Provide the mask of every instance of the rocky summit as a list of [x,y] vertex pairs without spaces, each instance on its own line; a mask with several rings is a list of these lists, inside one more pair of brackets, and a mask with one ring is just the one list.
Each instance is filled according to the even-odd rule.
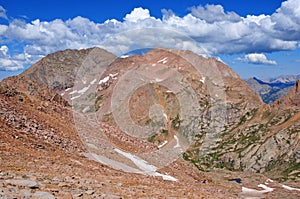
[[0,198],[170,198],[300,198],[300,95],[299,80],[286,94],[271,105],[264,103],[259,95],[229,67],[216,59],[204,57],[189,51],[156,48],[141,56],[136,55],[120,58],[102,49],[93,48],[84,50],[65,50],[48,55],[18,76],[6,78],[0,84]]

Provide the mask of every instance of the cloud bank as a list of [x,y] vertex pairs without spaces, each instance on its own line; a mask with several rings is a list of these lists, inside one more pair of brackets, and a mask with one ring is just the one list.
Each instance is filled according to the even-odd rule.
[[[86,48],[95,46],[108,47],[110,51],[119,54],[137,49],[158,46],[193,50],[199,53],[204,51],[210,54],[216,55],[245,53],[250,55],[243,58],[244,61],[261,63],[274,65],[276,62],[268,60],[260,53],[267,53],[285,50],[294,50],[300,47],[300,0],[289,0],[282,3],[281,7],[276,10],[272,15],[262,15],[256,16],[250,15],[242,17],[233,12],[226,12],[221,5],[214,5],[198,6],[190,8],[190,13],[182,17],[177,16],[172,10],[162,10],[163,15],[162,19],[153,17],[148,9],[140,8],[135,8],[132,12],[127,14],[122,21],[110,19],[102,23],[97,23],[85,18],[79,16],[65,21],[58,19],[51,21],[41,21],[37,19],[29,23],[19,19],[13,19],[8,25],[0,24],[0,41],[5,44],[1,51],[0,70],[16,70],[23,67],[24,64],[32,64],[46,54],[67,48],[74,49]],[[7,48],[14,42],[20,43],[23,52],[17,54],[9,53],[15,50]],[[5,9],[0,6],[0,17],[7,18]],[[178,33],[172,35],[172,31]],[[256,52],[260,54],[251,54]]]

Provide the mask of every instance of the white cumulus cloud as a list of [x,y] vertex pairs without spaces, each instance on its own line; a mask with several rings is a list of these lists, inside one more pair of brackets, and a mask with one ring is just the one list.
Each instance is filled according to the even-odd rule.
[[137,21],[145,19],[150,18],[150,13],[148,9],[144,9],[140,7],[138,8],[134,8],[134,9],[130,14],[126,14],[125,18],[124,19],[124,20],[132,22],[137,22]]
[[13,71],[17,70],[24,69],[24,64],[32,64],[37,60],[41,58],[41,56],[37,57],[33,57],[27,53],[26,52],[13,55],[12,57],[11,54],[10,54],[8,46],[4,45],[3,44],[0,48],[0,70]]
[[220,5],[210,5],[208,4],[204,7],[201,5],[194,7],[191,8],[192,15],[196,17],[204,20],[209,23],[212,23],[220,21],[227,21],[236,22],[241,21],[241,17],[237,14],[235,12],[231,12],[225,13],[224,8]]
[[259,53],[253,53],[245,55],[245,57],[241,58],[237,58],[237,60],[253,64],[271,65],[277,65],[277,62],[273,60],[269,60],[266,56],[265,54]]
[[[106,48],[108,50],[119,55],[131,51],[144,48],[163,47],[190,50],[203,54],[212,54],[218,56],[225,54],[237,54],[242,53],[249,54],[242,59],[254,62],[254,58],[258,59],[256,64],[261,63],[274,65],[277,62],[267,59],[263,53],[267,53],[285,50],[294,50],[300,47],[300,0],[289,0],[282,3],[281,7],[276,10],[273,14],[269,15],[262,14],[257,16],[253,15],[242,17],[234,12],[227,11],[220,5],[215,5],[197,6],[190,8],[190,12],[184,16],[178,16],[172,10],[162,9],[163,18],[156,18],[151,15],[149,10],[141,7],[133,9],[131,12],[124,16],[123,20],[109,19],[102,23],[98,23],[86,18],[79,16],[72,19],[65,20],[57,19],[50,21],[42,21],[38,19],[28,22],[18,19],[11,20],[8,25],[0,24],[0,40],[2,45],[9,46],[15,46],[19,41],[18,51],[18,55],[11,53],[15,50],[8,51],[5,59],[20,63],[29,64],[35,62],[43,56],[58,50],[68,49],[79,49],[97,46]],[[7,14],[4,8],[0,6],[0,13]],[[19,53],[19,49],[23,49],[23,53]],[[8,61],[1,65],[8,65]]]

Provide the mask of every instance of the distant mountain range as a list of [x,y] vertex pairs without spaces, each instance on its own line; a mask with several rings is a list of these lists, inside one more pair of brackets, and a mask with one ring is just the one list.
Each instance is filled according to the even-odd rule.
[[268,104],[273,104],[275,101],[284,96],[288,93],[292,86],[294,86],[295,82],[300,79],[300,75],[288,75],[286,76],[280,76],[280,77],[261,80],[255,77],[246,80],[247,84],[260,95],[263,101]]
[[274,78],[265,79],[263,80],[264,82],[273,83],[284,83],[295,82],[300,79],[300,74],[298,75],[284,75]]

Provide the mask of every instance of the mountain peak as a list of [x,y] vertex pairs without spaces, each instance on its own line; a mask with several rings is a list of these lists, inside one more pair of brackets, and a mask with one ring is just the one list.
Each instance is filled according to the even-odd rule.
[[96,47],[92,48],[78,50],[74,50],[68,49],[56,52],[48,55],[44,57],[39,61],[25,71],[20,75],[21,77],[28,78],[37,82],[38,84],[43,85],[55,90],[62,90],[73,87],[74,85],[75,78],[77,74],[77,70],[81,67],[81,65],[87,57],[92,51],[97,51],[100,57],[109,57],[115,60],[116,56],[103,49]]

